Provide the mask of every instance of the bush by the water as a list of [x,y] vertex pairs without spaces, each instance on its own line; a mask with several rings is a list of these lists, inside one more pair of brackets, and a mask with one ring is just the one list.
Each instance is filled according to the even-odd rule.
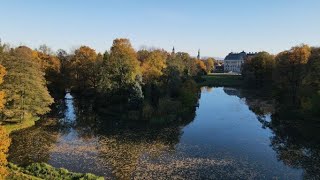
[[7,179],[23,180],[28,179],[36,180],[37,179],[41,179],[62,180],[102,180],[105,178],[88,173],[84,174],[78,173],[69,172],[69,171],[63,168],[55,168],[45,163],[34,163],[28,166],[24,167],[18,167],[18,166],[11,163],[9,163],[8,168],[9,166],[10,174]]

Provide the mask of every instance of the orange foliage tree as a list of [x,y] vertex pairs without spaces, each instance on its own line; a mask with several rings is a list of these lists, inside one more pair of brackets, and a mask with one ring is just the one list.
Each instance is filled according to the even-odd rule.
[[142,64],[142,70],[144,81],[148,83],[151,83],[155,81],[164,74],[162,73],[167,66],[166,63],[167,54],[164,52],[160,50],[156,50],[149,53],[149,54]]
[[[9,136],[6,132],[4,128],[0,124],[0,179],[4,179],[7,174],[8,174],[6,167],[7,163],[6,154],[8,152],[8,148],[10,144],[10,140]],[[4,106],[5,101],[4,98],[4,92],[2,91],[0,91],[0,110],[2,110]],[[0,67],[0,85],[3,81],[3,78],[6,73],[5,69],[1,64]]]
[[304,74],[304,69],[308,61],[311,54],[311,49],[309,46],[305,45],[301,45],[301,46],[294,47],[287,51],[282,52],[277,55],[276,58],[276,67],[274,75],[274,79],[276,83],[278,88],[286,91],[289,92],[282,95],[280,96],[285,97],[287,97],[286,96],[291,99],[293,104],[297,104],[297,97],[298,91],[302,84],[302,81],[305,75]]
[[205,63],[201,60],[196,60],[197,67],[199,72],[202,73],[206,73],[207,70],[206,67]]
[[81,46],[80,48],[75,50],[74,56],[71,59],[71,70],[75,80],[74,84],[77,88],[84,89],[91,87],[95,87],[97,83],[97,75],[98,69],[97,63],[101,62],[97,60],[99,60],[100,59],[95,50],[87,46]]
[[[4,107],[5,99],[4,100],[5,95],[4,91],[0,91],[0,109],[1,111]],[[0,84],[4,83],[3,82],[3,78],[6,73],[6,72],[5,68],[1,65],[0,66]]]
[[10,139],[8,134],[6,132],[4,128],[5,127],[0,126],[0,179],[4,179],[8,172],[6,168],[7,163],[8,163],[6,158],[6,154],[7,154],[10,143]]

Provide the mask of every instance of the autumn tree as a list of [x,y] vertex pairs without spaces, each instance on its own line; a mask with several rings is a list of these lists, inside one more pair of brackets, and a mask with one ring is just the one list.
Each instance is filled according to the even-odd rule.
[[257,87],[268,86],[272,85],[272,78],[273,72],[275,65],[275,61],[274,56],[266,52],[261,52],[259,53],[253,57],[248,58],[244,63],[242,67],[242,75],[247,83],[250,85],[253,85]]
[[114,91],[123,89],[127,89],[133,84],[135,84],[138,76],[141,76],[140,65],[139,61],[137,59],[137,55],[130,42],[128,39],[115,39],[112,46],[110,50],[110,54],[108,60],[103,64],[101,72],[101,79],[99,85],[101,91],[103,92]]
[[7,158],[7,153],[10,145],[10,141],[11,141],[8,134],[3,126],[0,125],[0,180],[5,179],[5,178],[8,174],[8,172],[6,166],[8,162],[6,158]]
[[308,86],[313,88],[313,91],[319,90],[320,88],[320,48],[312,48],[310,57],[308,63],[306,64],[306,68],[304,72],[306,74],[304,77],[303,82],[302,82],[304,86]]
[[152,83],[158,80],[164,74],[163,70],[167,67],[166,62],[167,55],[166,52],[159,50],[154,50],[147,55],[143,61],[142,65],[142,69],[143,79],[146,83]]
[[318,109],[320,106],[320,48],[312,48],[310,57],[305,69],[304,73],[305,75],[302,82],[301,95],[300,93],[301,98],[302,108],[305,111],[309,112],[318,116],[320,115],[320,113]]
[[[5,94],[3,90],[1,88],[0,93],[0,110],[1,112],[4,107],[5,101]],[[5,67],[0,64],[0,86],[3,82],[3,79],[6,73],[6,71]],[[2,61],[5,57],[6,53],[5,55],[4,49],[4,45],[1,44],[1,40],[0,43],[0,62],[2,62]]]
[[[8,134],[3,126],[1,126],[1,121],[0,124],[0,179],[5,179],[5,178],[8,173],[7,168],[6,170],[7,161],[6,157],[10,143],[10,139]],[[0,93],[0,111],[2,111],[4,107],[5,102],[4,95],[5,95],[3,90],[1,90]],[[6,73],[4,66],[0,65],[0,84],[4,83],[3,82],[3,79]],[[4,50],[0,50],[0,60],[2,57],[1,58],[3,51]],[[0,45],[1,47],[1,42]]]
[[214,69],[214,67],[215,59],[213,58],[209,58],[205,61],[206,69],[207,73],[211,73]]
[[142,49],[143,50],[139,50],[137,53],[137,59],[141,62],[139,63],[143,63],[149,56],[151,51],[145,50],[147,49]]
[[4,119],[7,121],[20,121],[24,120],[26,114],[30,114],[34,116],[38,115],[42,115],[50,111],[49,106],[53,103],[53,99],[49,94],[43,72],[39,64],[34,60],[34,56],[33,51],[29,48],[24,46],[20,46],[20,47],[13,49],[10,53],[5,56],[1,58],[0,63],[6,67],[7,73],[4,79],[4,83],[0,86],[3,88],[6,95],[6,102],[5,106],[3,110]]
[[34,54],[36,57],[34,58],[39,58],[41,66],[42,70],[47,73],[54,72],[58,73],[60,70],[61,64],[59,59],[53,54],[51,49],[47,46],[45,45],[41,45],[38,50],[35,50]]
[[[0,93],[0,110],[1,112],[4,107],[5,101],[5,94],[3,90],[1,90]],[[4,83],[3,82],[3,79],[6,73],[6,69],[0,64],[0,84]]]
[[200,60],[196,59],[198,60],[195,60],[197,65],[197,75],[201,75],[206,74],[207,71],[206,66],[204,62],[205,61]]
[[80,48],[75,50],[73,57],[71,59],[71,66],[72,76],[75,80],[74,85],[76,88],[82,90],[93,87],[93,88],[97,86],[97,80],[98,82],[97,75],[98,69],[99,65],[97,65],[102,59],[100,55],[100,59],[98,62],[98,56],[94,49],[91,48],[87,46],[81,46]]
[[33,60],[34,60],[39,63],[40,67],[43,72],[44,73],[47,86],[53,96],[59,92],[60,94],[64,93],[64,88],[62,79],[60,71],[61,69],[61,64],[60,60],[52,51],[47,45],[41,45],[39,48],[33,51]]
[[72,79],[71,74],[71,57],[65,50],[61,49],[60,49],[56,52],[56,56],[59,60],[60,64],[60,69],[58,74],[57,75],[57,80],[54,84],[54,86],[59,86],[54,88],[54,91],[58,90],[64,93],[65,89],[66,89],[70,88],[71,80]]
[[283,92],[288,92],[281,95],[282,97],[286,97],[290,98],[293,105],[297,104],[298,98],[297,100],[298,91],[301,86],[302,81],[304,77],[304,70],[305,66],[308,62],[309,58],[311,54],[311,48],[306,45],[302,45],[295,47],[291,48],[290,50],[279,53],[276,57],[276,66],[274,79],[279,90]]

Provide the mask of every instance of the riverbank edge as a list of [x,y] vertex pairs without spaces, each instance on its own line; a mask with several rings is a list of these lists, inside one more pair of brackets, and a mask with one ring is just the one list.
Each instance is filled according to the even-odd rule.
[[[42,177],[47,175],[48,171],[51,173],[59,174],[63,173],[64,175],[68,174],[67,175],[74,178],[71,179],[93,180],[104,180],[104,178],[90,173],[80,173],[70,172],[66,169],[62,168],[55,168],[50,165],[46,163],[34,163],[29,165],[29,167],[38,167],[37,171],[42,173],[38,173],[26,170],[24,167],[21,167],[11,162],[9,162],[7,166],[7,167],[9,174],[6,178],[6,179],[10,180],[14,179],[15,180],[40,180],[44,178]],[[27,118],[20,123],[10,124],[3,125],[9,135],[10,135],[14,132],[32,127],[36,125],[36,121],[40,120],[40,118],[39,117],[27,116]],[[75,176],[79,177],[80,178],[75,178]]]
[[239,87],[243,86],[243,79],[241,75],[225,74],[207,74],[209,75],[205,75],[201,76],[201,80],[197,81],[197,84],[200,86],[219,87]]
[[52,166],[46,163],[34,163],[26,167],[20,167],[12,163],[8,163],[9,171],[9,175],[6,179],[25,180],[29,180],[50,179],[66,179],[97,180],[104,180],[104,178],[90,173],[78,173],[70,172],[66,169],[62,168],[55,168]]
[[39,119],[40,119],[39,117],[29,116],[28,117],[24,119],[21,123],[7,124],[3,125],[9,135],[14,132],[17,131],[21,130],[34,126]]

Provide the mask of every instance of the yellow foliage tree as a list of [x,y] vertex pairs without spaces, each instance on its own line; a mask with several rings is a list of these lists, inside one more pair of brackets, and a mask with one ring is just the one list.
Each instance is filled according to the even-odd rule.
[[208,58],[205,62],[207,73],[211,73],[214,69],[214,65],[215,59],[213,58]]
[[145,82],[149,83],[154,81],[155,80],[156,80],[163,75],[163,70],[167,67],[166,63],[166,59],[167,55],[161,51],[159,50],[154,50],[156,51],[152,51],[145,60],[142,65],[142,71]]
[[[8,148],[10,144],[10,140],[9,136],[6,132],[4,128],[0,124],[0,180],[5,178],[8,173],[6,167],[7,163],[6,154],[8,152]],[[2,91],[0,91],[0,110],[2,110],[4,106],[5,101],[4,98],[4,92]],[[6,73],[5,69],[1,64],[0,67],[0,85],[3,81],[3,78]]]
[[199,71],[202,72],[206,72],[207,70],[206,71],[206,66],[204,62],[201,60],[196,60],[196,63]]
[[83,89],[85,89],[89,87],[95,87],[97,82],[97,70],[98,72],[97,66],[96,66],[98,62],[97,63],[98,56],[95,50],[87,46],[82,46],[78,49],[76,49],[73,58],[71,58],[71,63],[72,73],[76,81],[74,85],[78,88]]
[[0,180],[4,179],[8,173],[7,169],[6,168],[7,163],[8,163],[6,158],[6,154],[7,154],[10,143],[10,139],[8,134],[6,132],[3,126],[0,126]]
[[301,46],[294,47],[292,48],[288,51],[280,52],[276,57],[276,64],[275,75],[274,75],[277,86],[281,89],[289,91],[282,96],[287,96],[291,99],[293,104],[297,104],[297,96],[298,91],[302,84],[302,81],[304,77],[304,69],[306,64],[307,64],[311,54],[311,49],[309,46],[305,45],[301,45]]
[[[1,111],[4,107],[5,99],[4,100],[5,95],[4,91],[0,91],[0,109]],[[3,82],[3,78],[6,73],[6,72],[5,68],[1,65],[0,66],[0,84],[4,83]]]

